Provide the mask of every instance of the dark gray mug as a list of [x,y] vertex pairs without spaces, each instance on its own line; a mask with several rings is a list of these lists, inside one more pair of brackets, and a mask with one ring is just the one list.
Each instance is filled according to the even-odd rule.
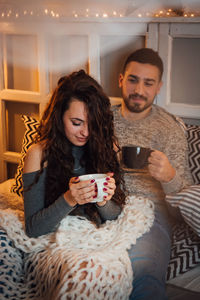
[[148,164],[148,158],[153,150],[149,148],[142,147],[133,145],[122,146],[121,160],[123,167],[130,169],[144,169]]

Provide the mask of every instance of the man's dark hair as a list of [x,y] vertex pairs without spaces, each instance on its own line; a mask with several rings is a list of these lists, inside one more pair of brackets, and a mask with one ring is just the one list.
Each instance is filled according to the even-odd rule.
[[160,80],[161,80],[163,72],[163,63],[161,57],[157,54],[159,53],[150,48],[142,48],[140,49],[139,49],[129,55],[126,60],[123,69],[123,73],[124,73],[128,64],[133,61],[138,62],[144,64],[150,64],[155,66],[159,69],[160,75]]

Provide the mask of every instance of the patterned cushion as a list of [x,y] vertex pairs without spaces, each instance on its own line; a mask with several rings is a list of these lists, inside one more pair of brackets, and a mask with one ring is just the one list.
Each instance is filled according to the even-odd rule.
[[184,189],[178,193],[174,195],[167,195],[166,198],[167,202],[168,202],[174,207],[178,207],[183,218],[186,223],[196,232],[199,237],[200,235],[200,184],[198,185],[193,185],[189,187]]
[[167,280],[172,279],[185,272],[191,269],[200,263],[200,217],[200,126],[190,125],[186,125],[185,127],[187,135],[188,144],[189,148],[189,163],[191,171],[194,181],[196,185],[191,186],[172,196],[167,196],[166,199],[172,206],[180,208],[180,211],[185,223],[176,224],[173,230],[172,246],[170,263],[169,263],[167,275]]
[[26,154],[27,151],[30,146],[33,142],[33,140],[36,135],[36,130],[39,124],[39,121],[32,117],[26,115],[22,115],[21,118],[24,122],[25,128],[26,129],[22,143],[21,159],[18,166],[15,177],[15,182],[13,186],[11,188],[11,192],[17,193],[20,196],[22,196],[23,187],[22,184],[22,176],[24,161]]
[[23,272],[23,266],[22,257],[23,259],[22,253],[19,249],[15,248],[14,243],[8,238],[7,234],[4,230],[0,229],[0,264],[1,268],[0,275],[0,299],[22,299],[19,296],[21,292],[22,286],[21,280]]
[[196,234],[191,228],[191,227],[184,223],[179,223],[174,226],[173,231],[172,240],[171,255],[167,273],[167,280],[173,279],[179,275],[184,273],[191,269],[200,264],[200,239]]
[[194,181],[195,184],[199,184],[200,182],[200,126],[191,125],[187,125],[187,136],[189,148],[189,161],[190,167]]
[[[15,300],[40,299],[38,295],[38,289],[34,286],[29,286],[29,289],[27,289],[27,285],[26,278],[24,278],[24,253],[20,249],[16,248],[12,240],[9,239],[7,234],[4,230],[0,229],[0,299],[2,300],[6,299]],[[31,274],[32,270],[29,268]],[[28,269],[29,266],[26,265]]]
[[191,171],[194,181],[196,185],[194,185],[184,189],[180,192],[174,195],[168,196],[166,198],[167,202],[174,207],[178,207],[180,210],[182,216],[186,223],[191,226],[191,227],[200,237],[200,217],[199,219],[200,213],[200,175],[200,127],[193,125],[187,125],[186,128],[187,132],[187,136],[189,151],[189,163]]

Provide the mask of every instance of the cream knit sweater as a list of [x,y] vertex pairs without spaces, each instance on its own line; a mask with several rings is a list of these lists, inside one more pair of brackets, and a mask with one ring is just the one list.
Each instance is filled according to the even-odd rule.
[[192,184],[193,182],[189,169],[188,160],[188,146],[185,134],[179,123],[173,115],[156,105],[153,105],[151,112],[145,119],[134,121],[129,121],[124,118],[121,113],[121,105],[113,106],[115,128],[115,132],[118,138],[120,146],[131,144],[147,147],[158,150],[165,153],[173,167],[176,169],[176,176],[168,183],[161,183],[156,180],[148,173],[134,174],[126,173],[125,176],[126,187],[130,194],[146,196],[158,205],[164,205],[164,201],[165,195],[180,191],[185,186]]

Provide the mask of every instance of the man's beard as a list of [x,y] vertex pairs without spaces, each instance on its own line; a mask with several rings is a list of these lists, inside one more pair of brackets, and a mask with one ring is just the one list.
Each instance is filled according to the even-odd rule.
[[[144,111],[152,105],[153,101],[151,103],[147,103],[147,99],[148,100],[146,97],[136,94],[132,94],[127,97],[123,97],[123,98],[125,105],[130,112],[139,113]],[[145,105],[141,107],[140,104],[141,103],[134,103],[130,104],[130,100],[135,98],[136,99],[141,99],[145,101],[146,101],[146,104]]]

